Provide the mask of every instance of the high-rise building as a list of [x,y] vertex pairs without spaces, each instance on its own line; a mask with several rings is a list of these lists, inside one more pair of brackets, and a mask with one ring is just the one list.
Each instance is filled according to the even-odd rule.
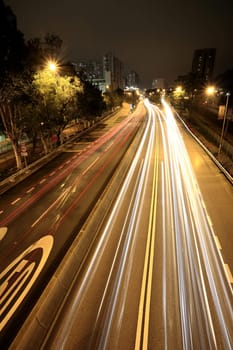
[[137,88],[139,85],[139,77],[137,73],[134,71],[132,70],[128,72],[126,76],[126,86],[129,87],[133,87]]
[[118,88],[124,89],[123,67],[123,65],[121,61],[111,53],[108,53],[104,55],[103,60],[103,76],[105,80],[106,84],[110,90],[114,90]]
[[117,89],[117,88],[124,89],[128,77],[128,83],[131,86],[138,87],[138,76],[136,72],[130,71],[127,77],[124,76],[123,63],[115,56],[111,53],[108,53],[103,56],[102,61],[94,60],[83,61],[76,63],[72,63],[76,70],[79,76],[84,80],[89,81],[93,85],[97,86],[102,92],[109,91],[113,91]]
[[166,89],[166,84],[167,86],[165,79],[161,78],[156,78],[158,79],[154,79],[152,82],[152,89]]
[[90,61],[83,61],[78,63],[77,68],[78,72],[82,75],[84,79],[90,81],[90,82],[94,79],[103,79],[103,68],[101,62],[93,60],[88,60]]
[[214,48],[206,48],[204,49],[198,49],[194,51],[193,59],[192,64],[192,73],[196,82],[200,84],[206,83],[210,82],[213,76],[214,67],[216,54],[216,49]]
[[103,77],[103,66],[101,61],[91,60],[87,60],[89,61],[83,61],[76,64],[72,64],[76,66],[76,70],[78,74],[82,79],[87,81],[91,83],[92,85],[97,87],[100,91],[104,92],[105,90],[105,81]]

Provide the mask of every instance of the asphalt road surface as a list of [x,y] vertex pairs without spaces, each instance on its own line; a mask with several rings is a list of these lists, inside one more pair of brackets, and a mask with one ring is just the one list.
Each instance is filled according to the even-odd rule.
[[145,114],[145,109],[141,103],[135,112],[130,114],[128,104],[119,110],[115,115],[99,124],[96,128],[73,144],[64,146],[64,150],[60,156],[46,165],[36,173],[1,196],[0,207],[0,228],[1,232],[0,251],[0,338],[1,348],[7,347],[48,282],[63,257],[85,221],[92,208],[95,204],[135,136]]
[[[71,289],[66,302],[44,344],[46,348],[55,349],[61,347],[65,349],[211,349],[233,349],[233,307],[231,266],[225,263],[219,243],[222,237],[215,229],[215,223],[222,222],[221,228],[226,220],[232,224],[231,210],[233,201],[233,192],[231,186],[202,149],[183,128],[179,129],[171,109],[164,100],[162,110],[145,101],[147,112],[147,124],[137,152],[110,213],[103,224],[100,238],[91,251],[81,275]],[[215,220],[217,195],[211,200],[213,183],[226,191],[229,210],[222,213],[221,219]],[[212,221],[208,209],[215,211]],[[231,225],[224,234],[231,232]]]
[[[106,147],[113,146],[114,152],[111,160],[103,159],[103,162],[115,163],[122,143],[132,129],[136,131],[147,109],[146,121],[140,124],[142,133],[132,161],[124,178],[119,179],[121,186],[115,199],[100,225],[96,227],[87,223],[84,234],[99,232],[97,238],[90,248],[81,269],[69,289],[63,304],[52,326],[40,344],[33,344],[33,348],[58,349],[174,349],[233,349],[233,314],[232,273],[233,269],[232,256],[233,239],[231,235],[233,198],[232,186],[205,152],[175,117],[169,105],[164,100],[160,109],[145,100],[144,105],[140,104],[135,116],[121,129],[123,133],[114,145],[110,142]],[[60,230],[62,223],[56,205],[52,209],[56,229],[54,237],[65,235]],[[86,166],[81,170],[87,172],[98,163],[96,148],[92,159],[88,157]],[[44,255],[52,256],[54,251],[49,234],[40,238],[46,240],[46,247]],[[20,346],[20,338],[18,343],[13,343],[12,349],[27,349],[31,344],[28,338],[28,345]],[[68,182],[66,188],[78,186],[79,182],[74,179],[72,185]],[[62,198],[58,197],[59,206],[66,202],[66,193]],[[39,225],[46,223],[46,217],[42,216]],[[104,195],[108,196],[111,192],[111,185]],[[76,202],[69,207],[77,209]],[[131,148],[129,143],[126,148],[129,153]],[[94,189],[89,193],[91,199],[94,193]],[[57,202],[54,197],[51,205]],[[95,210],[101,210],[101,204]],[[100,172],[101,166],[94,173]]]

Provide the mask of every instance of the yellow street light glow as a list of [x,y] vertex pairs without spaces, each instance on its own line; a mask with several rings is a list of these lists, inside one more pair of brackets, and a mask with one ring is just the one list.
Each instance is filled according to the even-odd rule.
[[175,90],[175,91],[179,93],[183,91],[182,86],[177,86]]
[[56,71],[57,70],[57,66],[56,62],[50,61],[48,63],[48,68],[52,71]]
[[211,86],[207,87],[206,91],[207,95],[213,95],[214,94],[216,90],[215,86]]

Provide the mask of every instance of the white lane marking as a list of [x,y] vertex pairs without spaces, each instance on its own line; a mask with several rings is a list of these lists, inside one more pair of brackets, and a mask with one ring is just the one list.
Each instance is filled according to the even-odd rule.
[[[32,287],[47,261],[53,246],[54,239],[52,235],[47,235],[35,242],[24,251],[13,261],[8,265],[4,271],[0,273],[0,279],[1,283],[0,288],[0,333],[22,302]],[[39,260],[33,260],[33,252],[37,253],[37,256],[41,255]],[[43,253],[38,254],[39,250]]]
[[229,283],[233,284],[233,276],[231,272],[230,268],[228,264],[224,264],[225,271],[228,279]]
[[[150,305],[151,301],[152,285],[154,253],[155,231],[156,214],[157,188],[158,161],[155,158],[155,163],[153,171],[153,175],[152,194],[150,206],[150,213],[148,231],[145,254],[144,261],[142,280],[138,311],[138,318],[137,323],[135,344],[134,349],[136,350],[141,349],[148,349],[149,319]],[[153,122],[153,129],[155,129],[155,126]],[[152,139],[154,133],[150,135]],[[150,115],[152,119],[152,114],[150,114]],[[157,145],[153,146],[157,148]],[[147,153],[148,157],[149,155],[148,151]]]
[[13,205],[17,203],[19,201],[20,201],[21,198],[19,196],[17,199],[12,202],[11,201],[11,205]]
[[55,171],[53,171],[53,172],[49,174],[49,176],[53,176],[55,173]]
[[207,213],[207,209],[204,201],[201,196],[200,190],[198,190],[200,198],[201,198],[201,202],[203,207],[206,211]]
[[88,166],[90,167],[86,168],[84,172],[82,172],[82,175],[85,175],[93,165],[97,162],[100,157],[98,157]]
[[44,183],[46,180],[47,179],[43,179],[38,183],[40,184]]
[[32,192],[35,188],[36,187],[31,187],[30,189],[25,192],[28,193]]
[[65,198],[65,197],[69,192],[71,188],[71,186],[68,186],[70,187],[66,187],[68,188],[62,193],[61,194],[52,204],[52,205],[47,208],[40,216],[31,226],[32,228],[49,212],[61,199]]
[[217,235],[214,235],[214,239],[218,250],[221,250],[222,248],[219,240]]
[[70,192],[75,193],[77,189],[77,185],[73,185],[75,186],[72,186],[72,191]]
[[[210,227],[213,227],[213,225],[210,216],[208,214],[206,214],[206,216]],[[207,212],[206,212],[207,213]]]
[[0,213],[1,214],[5,211],[1,210]]
[[6,228],[8,227],[1,227],[0,230],[0,241],[4,238],[6,234],[8,229]]
[[115,142],[111,142],[105,149],[104,152],[107,152],[113,144]]

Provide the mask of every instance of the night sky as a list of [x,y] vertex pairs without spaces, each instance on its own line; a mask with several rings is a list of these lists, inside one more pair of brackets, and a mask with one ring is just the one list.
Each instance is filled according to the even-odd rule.
[[18,27],[24,34],[26,39],[37,37],[43,37],[47,32],[59,35],[63,41],[62,59],[76,61],[94,59],[101,59],[105,53],[111,51],[123,62],[125,66],[136,71],[145,87],[151,87],[151,83],[154,78],[164,78],[171,81],[179,75],[187,74],[191,69],[193,50],[200,48],[217,48],[217,54],[214,75],[218,74],[233,68],[233,0],[164,0],[160,1],[150,0],[45,0],[34,1],[30,0],[5,0],[5,4],[10,5],[17,18]]

